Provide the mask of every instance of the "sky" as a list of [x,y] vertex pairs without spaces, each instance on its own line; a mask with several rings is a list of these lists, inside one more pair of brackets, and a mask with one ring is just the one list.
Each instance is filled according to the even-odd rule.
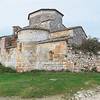
[[16,25],[23,27],[28,25],[28,20],[27,18],[29,13],[42,8],[53,8],[58,10],[62,13],[64,14],[63,21],[63,22],[66,27],[81,26],[82,26],[88,36],[97,37],[99,40],[100,38],[100,0],[0,0],[0,36],[12,34],[12,26],[18,26]]

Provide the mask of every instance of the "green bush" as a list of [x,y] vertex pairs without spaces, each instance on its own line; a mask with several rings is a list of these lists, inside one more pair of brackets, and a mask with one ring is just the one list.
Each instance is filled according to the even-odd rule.
[[93,68],[92,68],[91,72],[97,72],[97,68],[95,67]]
[[0,73],[8,72],[13,73],[17,72],[16,71],[8,67],[6,67],[0,63]]
[[98,55],[98,53],[100,50],[100,43],[98,39],[96,38],[88,38],[86,41],[85,39],[81,45],[77,45],[73,44],[72,46],[73,50],[78,51],[79,50],[85,52],[83,53],[88,53]]

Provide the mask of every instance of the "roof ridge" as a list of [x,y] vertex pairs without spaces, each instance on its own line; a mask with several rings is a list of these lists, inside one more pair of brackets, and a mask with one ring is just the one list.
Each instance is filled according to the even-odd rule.
[[38,12],[44,10],[45,11],[50,10],[51,11],[55,11],[62,15],[63,16],[64,16],[61,12],[56,9],[51,9],[47,8],[47,10],[45,7],[44,9],[40,9],[35,11],[28,14],[28,21],[30,16],[30,15]]

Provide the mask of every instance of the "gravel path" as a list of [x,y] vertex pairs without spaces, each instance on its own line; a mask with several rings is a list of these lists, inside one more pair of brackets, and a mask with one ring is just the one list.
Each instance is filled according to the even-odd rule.
[[22,99],[18,97],[0,97],[0,100],[35,100],[33,99]]
[[[54,96],[45,98],[32,99],[22,99],[18,97],[0,97],[0,100],[65,100],[61,97],[57,96]],[[84,98],[86,99],[80,99],[83,100],[100,100],[100,94],[98,95],[96,95],[92,97]]]
[[[70,100],[100,100],[100,86],[94,89],[88,90],[86,91],[87,90],[78,91],[75,95],[74,93],[73,99]],[[0,100],[69,100],[71,99],[67,99],[61,98],[65,96],[62,95],[54,95],[56,96],[51,96],[43,98],[29,99],[23,99],[19,97],[0,97]],[[65,98],[66,98],[67,97],[65,97]]]
[[0,100],[65,100],[61,98],[63,97],[59,96],[51,96],[53,97],[40,98],[34,99],[36,98],[32,99],[24,99],[17,97],[0,97]]
[[[68,99],[63,99],[62,96],[53,96],[51,97],[42,98],[32,99],[22,99],[18,97],[0,97],[0,100],[66,100]],[[94,95],[94,96],[81,99],[77,99],[80,100],[100,100],[100,94],[96,94],[98,95]]]
[[100,100],[100,94],[98,94],[92,97],[85,98],[84,100]]

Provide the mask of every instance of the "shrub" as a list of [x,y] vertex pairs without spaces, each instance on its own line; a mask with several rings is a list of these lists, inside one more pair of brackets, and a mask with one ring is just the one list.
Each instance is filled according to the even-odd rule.
[[13,73],[17,72],[16,71],[8,67],[6,67],[0,63],[0,73],[8,72]]
[[91,69],[91,72],[97,72],[97,68],[95,67]]
[[31,70],[30,72],[36,73],[41,72],[48,72],[45,70]]
[[97,38],[88,38],[86,41],[85,39],[81,45],[77,45],[73,44],[72,46],[73,50],[78,51],[76,50],[80,50],[84,52],[84,53],[88,53],[97,55],[100,50],[100,43]]

